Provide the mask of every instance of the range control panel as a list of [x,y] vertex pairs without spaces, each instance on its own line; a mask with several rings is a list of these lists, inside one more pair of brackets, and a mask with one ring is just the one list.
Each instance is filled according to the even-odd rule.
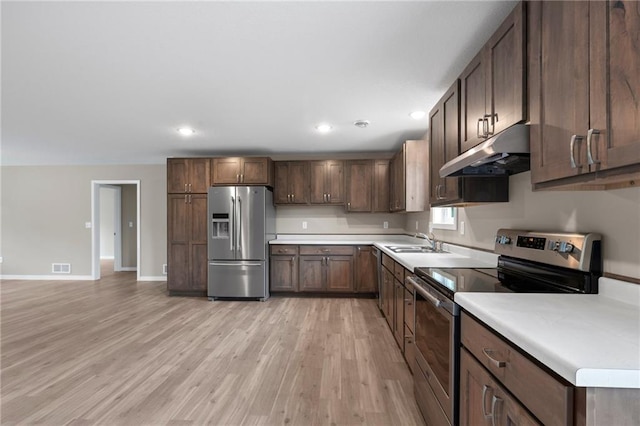
[[499,254],[584,271],[590,271],[594,262],[601,262],[601,235],[593,233],[580,234],[576,233],[553,233],[508,229],[499,229],[495,241],[495,252]]

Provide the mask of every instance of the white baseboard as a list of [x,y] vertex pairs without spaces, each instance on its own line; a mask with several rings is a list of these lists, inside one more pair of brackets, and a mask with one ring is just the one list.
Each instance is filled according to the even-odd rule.
[[84,280],[89,281],[93,281],[93,277],[89,275],[68,275],[63,274],[59,275],[0,275],[0,279],[5,280],[49,280],[68,281],[77,280],[82,281]]
[[114,256],[100,256],[100,259],[103,260],[114,260]]
[[137,267],[121,267],[119,271],[116,272],[126,272],[137,271]]
[[138,280],[139,281],[166,281],[168,277],[164,276],[140,276]]

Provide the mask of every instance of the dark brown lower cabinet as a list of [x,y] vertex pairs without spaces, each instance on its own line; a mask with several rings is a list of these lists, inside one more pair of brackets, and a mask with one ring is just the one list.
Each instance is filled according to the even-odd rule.
[[394,328],[394,275],[386,268],[382,268],[383,280],[383,313],[386,320],[392,331]]
[[462,426],[476,426],[485,425],[489,426],[500,425],[520,426],[525,425],[539,425],[540,423],[509,393],[484,369],[466,349],[462,348],[461,353],[460,380],[460,420]]
[[378,293],[377,266],[377,260],[374,255],[372,246],[356,246],[355,271],[356,271],[355,280],[355,291],[359,293]]
[[401,282],[394,278],[394,311],[393,332],[395,339],[401,350],[404,354],[404,304],[405,288]]
[[271,292],[294,292],[298,290],[298,259],[297,255],[286,255],[284,256],[278,255],[276,256],[271,256],[270,263],[270,288]]
[[299,291],[306,292],[355,292],[354,277],[354,248],[351,246],[300,246],[299,253]]

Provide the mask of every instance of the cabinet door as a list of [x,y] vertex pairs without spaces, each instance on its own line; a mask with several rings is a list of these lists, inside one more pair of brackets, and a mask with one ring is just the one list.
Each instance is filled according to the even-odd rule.
[[382,269],[383,277],[383,312],[386,320],[392,331],[393,329],[393,316],[394,308],[393,310],[394,292],[394,280],[393,275],[388,269],[384,268]]
[[312,204],[325,204],[327,201],[327,192],[325,186],[325,161],[310,161],[310,200]]
[[[564,2],[546,1],[529,3],[529,88],[530,115],[531,175],[533,184],[579,175],[589,171],[587,161],[585,137],[589,124],[589,27],[589,2]],[[575,167],[570,163],[573,155]]]
[[344,161],[326,161],[326,187],[328,195],[328,202],[331,204],[343,204],[345,201],[344,188],[345,184],[344,169]]
[[395,280],[394,285],[394,325],[393,330],[396,341],[400,347],[401,350],[404,354],[404,302],[405,290],[403,285],[397,280]]
[[525,37],[524,6],[522,1],[516,5],[514,9],[493,35],[485,47],[486,63],[487,113],[491,115],[487,124],[489,128],[489,136],[496,134],[516,123],[526,119],[524,102],[525,84],[525,75],[524,71],[525,59]]
[[324,281],[324,267],[325,257],[319,256],[299,256],[299,287],[300,291],[307,291],[314,292],[323,291],[324,287],[323,285]]
[[354,256],[327,256],[325,261],[326,273],[326,290],[330,292],[354,292],[354,281],[353,277],[354,273]]
[[189,266],[190,246],[188,241],[183,242],[173,242],[169,244],[168,252],[167,283],[167,289],[170,291],[188,291],[190,288],[190,270]]
[[640,29],[640,2],[632,1],[589,2],[590,10],[591,43],[590,60],[591,81],[590,102],[590,128],[600,132],[592,135],[591,155],[593,163],[590,170],[603,170],[640,163],[640,84],[640,45],[637,40]]
[[271,256],[270,269],[270,288],[272,292],[284,291],[289,292],[294,292],[298,290],[297,279],[298,269],[297,260],[297,256]]
[[189,181],[188,192],[195,193],[206,193],[211,183],[211,160],[208,158],[194,158],[189,160]]
[[208,223],[207,208],[207,195],[203,194],[190,194],[188,197],[188,201],[190,229],[189,241],[203,243],[206,245],[208,241],[208,232],[207,227]]
[[184,193],[188,192],[189,174],[188,159],[170,158],[167,161],[167,193]]
[[286,204],[290,203],[291,195],[289,183],[289,172],[290,162],[275,162],[274,169],[275,176],[274,189],[274,204]]
[[255,158],[250,157],[242,159],[242,166],[240,174],[241,174],[240,182],[243,184],[252,185],[268,185],[270,172],[269,168],[271,164],[268,158],[258,157]]
[[296,161],[294,162],[289,162],[289,192],[291,195],[289,203],[296,204],[309,204],[309,163],[305,161]]
[[219,185],[236,184],[240,183],[241,166],[242,158],[238,157],[230,157],[226,158],[215,158],[213,161],[213,185]]
[[502,388],[482,366],[463,348],[461,352],[460,381],[460,424],[464,426],[497,425],[536,425],[540,424],[521,404]]
[[371,246],[358,246],[356,254],[355,291],[363,293],[378,293],[377,270],[377,260],[373,254],[373,250]]
[[191,235],[190,212],[188,201],[189,195],[169,194],[168,197],[168,240],[170,243],[185,242],[189,242]]
[[460,151],[460,124],[459,101],[459,80],[456,80],[430,113],[430,204],[434,206],[445,204],[460,197],[459,181],[457,177],[440,178],[439,169],[447,162],[456,157]]
[[371,160],[360,160],[358,161],[348,161],[347,164],[346,190],[347,212],[372,212],[372,197],[373,175],[373,164]]
[[464,152],[472,148],[484,140],[487,129],[487,122],[485,121],[486,105],[487,104],[485,83],[486,79],[485,74],[485,54],[482,50],[475,57],[460,76],[461,84],[461,139],[460,146],[461,152]]
[[373,199],[373,212],[389,212],[389,160],[378,160],[374,162],[374,176]]

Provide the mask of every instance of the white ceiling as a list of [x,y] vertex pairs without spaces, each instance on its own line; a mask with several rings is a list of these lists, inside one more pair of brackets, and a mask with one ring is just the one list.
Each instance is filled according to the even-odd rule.
[[[515,5],[506,1],[352,2],[15,2],[1,1],[2,35],[2,126],[1,165],[92,164],[160,164],[169,156],[245,154],[288,154],[375,152],[397,149],[403,140],[420,138],[427,129],[428,118],[416,121],[407,115],[416,109],[429,110]],[[184,124],[196,128],[197,134],[187,139],[175,131]],[[323,121],[335,126],[330,134],[318,134],[313,127]],[[356,128],[352,123],[361,118],[372,122],[367,129]]]

